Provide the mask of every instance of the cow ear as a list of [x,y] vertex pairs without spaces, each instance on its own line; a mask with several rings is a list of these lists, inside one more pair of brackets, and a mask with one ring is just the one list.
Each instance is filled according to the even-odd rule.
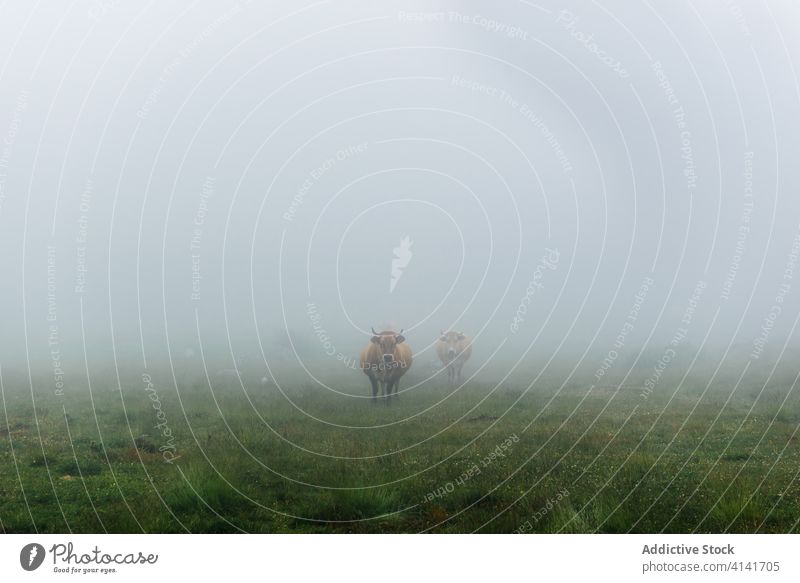
[[458,340],[463,340],[467,337],[462,333],[461,332],[458,336]]
[[397,334],[395,337],[396,342],[397,344],[401,343],[405,341],[405,337],[401,334]]
[[446,342],[447,340],[446,336],[443,335],[438,339],[442,342]]
[[370,340],[373,343],[379,343],[379,338],[376,334],[375,336],[372,336]]

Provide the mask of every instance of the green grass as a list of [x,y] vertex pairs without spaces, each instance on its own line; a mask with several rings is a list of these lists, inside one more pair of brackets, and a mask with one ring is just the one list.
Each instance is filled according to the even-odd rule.
[[[166,389],[166,377],[156,384],[178,459],[168,464],[162,453],[169,442],[157,427],[156,411],[145,391],[94,391],[94,410],[88,393],[68,392],[65,397],[36,392],[35,411],[28,391],[5,390],[6,412],[0,415],[0,525],[7,533],[64,532],[512,532],[522,528],[527,532],[788,532],[796,529],[800,513],[800,442],[794,434],[800,415],[800,402],[792,395],[779,412],[785,393],[776,387],[744,418],[756,397],[743,393],[723,408],[727,394],[702,397],[695,391],[679,392],[670,403],[665,389],[644,400],[635,389],[594,389],[573,386],[554,396],[554,391],[535,388],[524,394],[524,383],[498,387],[473,383],[452,396],[439,382],[404,393],[390,408],[302,384],[289,402],[274,388],[248,387],[249,401],[238,387],[212,392],[201,386]],[[351,395],[367,395],[365,379],[355,376],[335,388]],[[513,434],[520,439],[486,464],[486,457]]]

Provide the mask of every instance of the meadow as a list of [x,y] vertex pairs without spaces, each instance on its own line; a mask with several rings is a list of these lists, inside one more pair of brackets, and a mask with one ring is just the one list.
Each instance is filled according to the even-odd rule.
[[7,533],[247,532],[314,533],[387,532],[583,533],[796,532],[800,518],[800,456],[797,431],[800,420],[800,401],[787,386],[772,386],[763,391],[719,387],[709,392],[699,383],[667,384],[645,397],[640,387],[573,383],[561,389],[555,379],[530,387],[522,378],[500,384],[469,382],[455,392],[438,378],[403,392],[391,406],[370,403],[365,378],[343,376],[329,391],[304,380],[292,386],[226,383],[179,382],[177,390],[155,374],[149,383],[94,382],[92,391],[67,388],[63,397],[45,389],[31,391],[4,385],[0,432],[0,528]]

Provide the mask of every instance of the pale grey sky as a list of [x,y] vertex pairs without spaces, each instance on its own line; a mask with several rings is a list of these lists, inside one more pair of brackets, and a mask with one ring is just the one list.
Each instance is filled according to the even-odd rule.
[[[314,334],[323,328],[338,354],[354,355],[374,325],[404,328],[415,351],[425,350],[442,328],[458,328],[477,336],[475,359],[486,359],[497,350],[510,363],[529,351],[539,362],[556,353],[594,370],[624,330],[621,352],[628,359],[643,347],[657,354],[685,327],[683,346],[739,347],[746,359],[762,338],[767,351],[780,350],[800,313],[796,239],[800,231],[798,40],[799,10],[794,2],[509,2],[367,2],[173,3],[82,2],[44,7],[18,1],[3,4],[0,25],[0,228],[2,284],[0,366],[48,368],[55,346],[67,375],[79,380],[87,357],[92,366],[110,363],[114,355],[135,369],[192,351],[223,361],[233,354],[279,358],[275,338],[285,326],[307,342],[307,362],[327,362],[326,347]],[[401,259],[393,251],[409,238]]]

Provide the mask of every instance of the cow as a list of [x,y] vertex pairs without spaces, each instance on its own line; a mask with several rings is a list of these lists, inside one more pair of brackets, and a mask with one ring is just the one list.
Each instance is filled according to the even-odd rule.
[[443,365],[448,370],[448,381],[451,387],[461,382],[462,369],[466,361],[470,358],[472,350],[471,340],[461,332],[452,331],[446,332],[442,331],[439,339],[436,344],[436,352]]
[[372,389],[372,402],[375,403],[378,395],[380,384],[383,388],[383,392],[387,406],[390,402],[393,392],[396,396],[400,378],[406,373],[411,366],[413,361],[411,349],[406,342],[402,332],[384,331],[377,333],[373,327],[370,342],[361,353],[360,358],[361,368],[370,380]]

